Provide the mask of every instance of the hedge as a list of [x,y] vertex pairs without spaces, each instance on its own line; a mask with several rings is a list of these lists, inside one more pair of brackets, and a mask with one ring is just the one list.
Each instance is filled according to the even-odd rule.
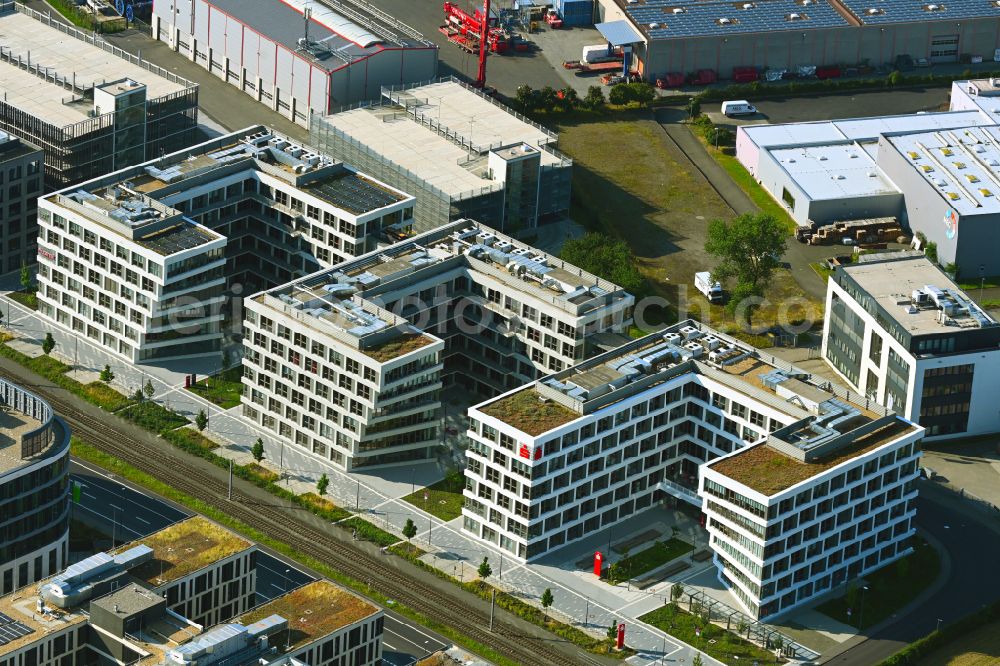
[[932,652],[970,633],[975,630],[1000,618],[1000,602],[996,602],[986,608],[969,614],[958,620],[943,627],[912,643],[892,656],[882,661],[878,666],[901,666],[918,663]]

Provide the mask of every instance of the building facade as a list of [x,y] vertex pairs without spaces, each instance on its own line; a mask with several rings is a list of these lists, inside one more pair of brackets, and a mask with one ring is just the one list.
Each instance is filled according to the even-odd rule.
[[963,5],[925,4],[893,0],[874,7],[859,0],[818,0],[804,5],[795,0],[735,4],[718,0],[707,2],[678,2],[671,0],[647,0],[639,4],[630,0],[596,0],[595,7],[597,21],[624,21],[633,35],[633,69],[651,81],[669,72],[691,73],[701,69],[714,69],[722,79],[731,79],[734,69],[748,67],[795,72],[801,65],[875,67],[896,64],[897,57],[925,58],[932,63],[958,63],[964,55],[979,55],[989,59],[1000,40],[996,20],[1000,15],[1000,8],[989,4]]
[[0,275],[18,270],[21,266],[34,264],[37,251],[37,199],[42,193],[44,172],[43,155],[39,149],[0,130]]
[[94,339],[134,363],[219,354],[227,326],[238,330],[242,317],[239,308],[231,308],[233,296],[284,282],[374,249],[390,233],[403,233],[412,222],[413,198],[257,126],[41,198],[38,272],[40,313],[60,326]]
[[0,106],[0,130],[36,145],[45,152],[45,191],[63,188],[182,148],[196,141],[198,86],[120,49],[91,34],[72,27],[16,2],[0,3],[0,28],[6,36],[4,49],[0,56],[0,89],[4,94]]
[[595,351],[600,333],[623,333],[631,320],[632,297],[618,287],[475,222],[462,220],[245,300],[244,416],[281,437],[350,469],[366,465],[397,463],[430,458],[441,441],[440,389],[456,384],[471,392],[488,395],[512,388],[545,373],[569,367]]
[[310,141],[333,156],[355,165],[387,183],[417,196],[414,228],[422,233],[461,218],[471,218],[514,236],[561,217],[569,208],[573,162],[556,149],[559,136],[470,86],[453,78],[407,86],[385,87],[380,101],[323,117],[315,114],[310,123]]
[[922,429],[893,414],[871,420],[853,429],[849,423],[860,420],[861,408],[831,401],[818,407],[818,414],[771,432],[766,440],[702,466],[700,486],[714,560],[719,578],[752,617],[763,618],[783,614],[849,582],[865,576],[912,551]]
[[4,406],[0,418],[0,595],[6,595],[62,570],[68,559],[69,519],[70,508],[68,479],[70,431],[68,427],[44,400],[14,384],[0,379],[0,405]]
[[240,0],[170,0],[153,4],[152,36],[288,119],[307,127],[311,113],[325,114],[360,101],[378,98],[381,87],[428,80],[436,74],[439,48],[416,31],[366,3],[346,0],[335,7],[311,0],[260,0],[251,4]]
[[1000,389],[1000,325],[969,298],[947,275],[920,253],[867,254],[861,263],[839,267],[828,283],[822,350],[825,361],[856,390],[926,428],[927,440],[1000,432],[1000,416],[997,412],[995,396]]
[[[715,331],[688,321],[632,342],[469,409],[470,427],[463,528],[467,534],[499,547],[522,561],[532,561],[562,546],[591,535],[668,498],[688,502],[711,516],[716,497],[697,481],[719,461],[785,433],[787,428],[812,429],[846,446],[839,451],[855,466],[871,432],[901,428],[918,440],[921,430],[855,395],[831,392],[806,372],[763,356],[756,350]],[[731,556],[723,540],[713,539],[711,544],[720,573]],[[762,608],[748,597],[740,602],[749,612],[759,617],[782,610],[787,606]],[[766,529],[762,537],[770,555],[780,553]],[[818,477],[832,460],[828,454],[814,471]],[[848,542],[857,545],[870,535],[857,533]],[[803,482],[813,478],[813,468],[805,464]],[[785,495],[779,494],[782,515],[786,512]]]

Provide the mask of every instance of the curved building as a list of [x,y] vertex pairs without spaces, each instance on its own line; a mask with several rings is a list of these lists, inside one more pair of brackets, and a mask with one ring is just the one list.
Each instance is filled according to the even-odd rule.
[[16,385],[0,379],[0,594],[6,594],[61,571],[67,565],[69,520],[69,495],[68,474],[70,430],[46,401]]

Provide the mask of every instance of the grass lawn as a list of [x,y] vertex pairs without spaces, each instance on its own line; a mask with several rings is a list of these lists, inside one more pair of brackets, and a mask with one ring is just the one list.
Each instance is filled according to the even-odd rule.
[[834,275],[834,271],[829,268],[823,264],[818,262],[814,262],[809,264],[809,265],[813,270],[818,275],[825,281]]
[[151,431],[160,433],[180,427],[187,424],[188,420],[182,416],[152,401],[145,401],[127,408],[118,413],[121,417]]
[[[915,552],[865,577],[868,590],[864,591],[862,604],[862,590],[858,588],[851,589],[844,595],[820,605],[817,610],[841,622],[862,629],[875,625],[904,607],[937,579],[941,567],[937,551],[921,538],[915,538],[912,542]],[[851,615],[846,614],[851,608]]]
[[[461,515],[461,511],[464,500],[462,495],[465,485],[463,474],[455,472],[449,472],[445,478],[426,488],[405,496],[404,500],[444,521],[449,521]],[[426,501],[423,497],[427,495]]]
[[[774,653],[746,640],[723,628],[710,623],[706,624],[702,619],[673,604],[669,604],[638,618],[642,621],[657,627],[663,631],[691,645],[726,664],[737,663],[750,665],[755,660],[765,663],[775,663]],[[695,628],[701,629],[701,636],[696,636]],[[733,657],[740,657],[738,662]]]
[[218,444],[209,439],[196,430],[188,428],[179,428],[170,432],[170,438],[172,443],[186,449],[190,447],[195,447],[203,450],[210,451],[218,448]]
[[243,387],[241,381],[244,366],[240,365],[224,371],[216,375],[203,379],[187,389],[225,409],[228,409],[239,405]]
[[33,310],[37,310],[37,297],[34,291],[25,292],[23,291],[8,292],[7,297],[20,304]]
[[256,463],[251,463],[244,466],[245,470],[252,475],[266,482],[273,482],[279,480],[279,474],[268,469]]
[[737,184],[763,212],[771,214],[785,226],[790,235],[798,226],[784,207],[777,203],[765,189],[755,181],[753,177],[737,159],[734,155],[727,154],[724,149],[717,149],[706,144],[703,138],[699,136],[707,151],[725,170]]
[[131,402],[128,398],[106,384],[102,382],[96,381],[82,387],[85,399],[107,411],[116,411],[125,407]]
[[964,634],[959,638],[921,658],[920,662],[921,666],[994,666],[1000,659],[1000,619],[985,625],[970,633]]
[[979,290],[981,287],[987,289],[996,288],[1000,288],[1000,276],[990,276],[992,277],[987,277],[981,282],[977,279],[966,278],[966,280],[958,281],[958,285],[962,290],[969,291]]
[[693,545],[674,537],[666,541],[659,541],[647,548],[622,559],[611,566],[610,574],[613,583],[627,578],[635,579],[693,550]]

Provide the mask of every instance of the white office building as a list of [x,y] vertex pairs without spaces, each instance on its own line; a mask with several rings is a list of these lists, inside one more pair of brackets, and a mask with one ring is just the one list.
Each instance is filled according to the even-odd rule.
[[441,440],[440,388],[455,383],[475,394],[489,395],[518,386],[542,374],[574,365],[607,341],[619,344],[631,319],[633,297],[614,285],[474,222],[462,220],[360,258],[245,299],[244,416],[280,437],[348,468],[427,460]]
[[[792,426],[795,432],[814,430],[836,441],[836,446],[823,447],[815,465],[802,463],[791,450],[783,452],[788,467],[802,466],[799,475],[804,482],[843,462],[852,467],[875,437],[888,436],[888,430],[918,440],[921,430],[874,405],[857,404],[857,395],[833,394],[806,372],[764,356],[756,350],[715,331],[688,321],[635,341],[471,408],[463,529],[473,536],[503,549],[522,561],[532,561],[555,549],[609,527],[671,496],[689,502],[712,516],[717,499],[697,482],[720,459],[770,440]],[[740,596],[742,605],[754,616],[765,616],[787,607],[762,606],[760,597]],[[715,529],[711,545],[720,574],[726,573],[729,554]],[[764,531],[765,543],[774,553],[780,530]],[[867,534],[857,533],[844,541],[844,547],[867,538]],[[913,531],[893,535],[900,542]],[[907,505],[906,516],[912,518],[912,505]]]
[[179,211],[123,185],[102,185],[82,188],[51,194],[39,200],[38,278],[38,312],[67,333],[62,343],[74,335],[84,336],[133,363],[220,352],[222,339],[221,329],[226,238],[188,219]]
[[[877,416],[859,406],[806,391],[796,394],[811,413],[769,434],[765,440],[702,466],[700,491],[705,501],[706,525],[719,578],[749,615],[762,618],[783,614],[839,586],[862,577],[913,551],[909,540],[915,533],[914,516],[922,429],[896,415]],[[787,388],[778,383],[775,390],[780,394]]]
[[928,440],[1000,432],[1000,412],[997,408],[997,396],[1000,392],[1000,325],[969,298],[947,275],[919,252],[902,252],[862,255],[858,263],[839,267],[828,282],[822,350],[823,357],[855,390],[925,427]]
[[413,198],[260,127],[254,127],[46,196],[40,200],[39,273],[39,311],[59,325],[87,336],[135,363],[219,353],[224,336],[223,321],[239,326],[239,314],[230,315],[228,295],[280,284],[377,248],[379,240],[405,234],[412,220]]

